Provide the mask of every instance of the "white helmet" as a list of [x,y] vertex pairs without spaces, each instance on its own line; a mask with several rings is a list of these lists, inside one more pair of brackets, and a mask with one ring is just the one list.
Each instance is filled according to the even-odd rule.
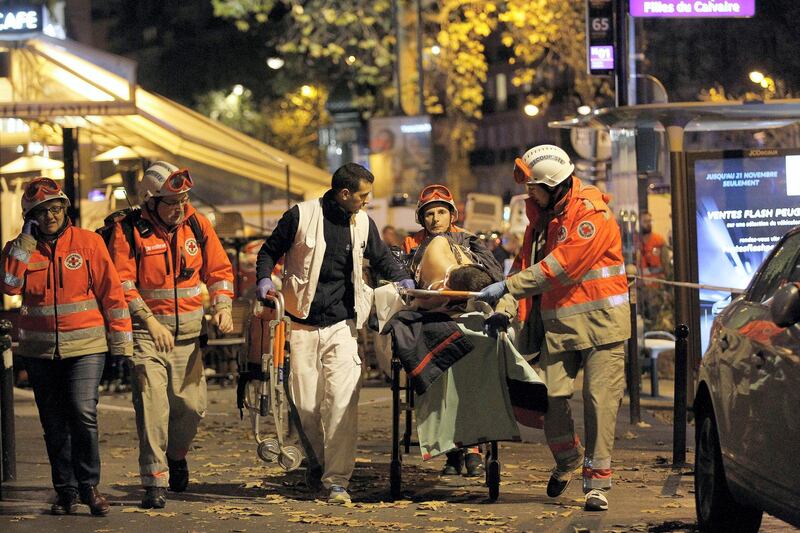
[[23,216],[27,215],[38,206],[51,200],[59,199],[63,201],[67,207],[70,205],[69,199],[58,184],[53,179],[41,176],[33,179],[25,186],[21,201]]
[[517,183],[526,183],[542,185],[552,189],[573,174],[574,167],[567,153],[562,149],[553,145],[540,145],[528,150],[521,159],[517,158],[515,162],[514,176]]
[[140,183],[141,190],[140,194],[143,202],[155,197],[171,196],[187,192],[193,187],[193,181],[187,168],[180,168],[170,163],[162,161],[155,161],[145,172]]

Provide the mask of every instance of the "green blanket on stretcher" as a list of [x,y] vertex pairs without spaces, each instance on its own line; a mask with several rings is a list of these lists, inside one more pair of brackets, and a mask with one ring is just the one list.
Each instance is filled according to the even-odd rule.
[[479,312],[469,312],[454,318],[456,322],[476,348],[452,366],[416,400],[415,416],[422,457],[426,460],[457,448],[493,441],[534,441],[542,424],[543,415],[547,408],[546,387],[534,370],[515,348],[507,335],[501,334],[497,340],[484,333],[484,315]]

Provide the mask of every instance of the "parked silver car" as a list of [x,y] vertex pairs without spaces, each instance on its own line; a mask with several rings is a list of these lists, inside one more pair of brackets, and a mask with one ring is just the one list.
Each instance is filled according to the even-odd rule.
[[758,531],[764,511],[800,527],[800,323],[800,226],[785,235],[756,273],[745,293],[735,298],[714,320],[709,345],[702,362],[694,407],[697,421],[696,432],[695,493],[698,522],[703,531]]

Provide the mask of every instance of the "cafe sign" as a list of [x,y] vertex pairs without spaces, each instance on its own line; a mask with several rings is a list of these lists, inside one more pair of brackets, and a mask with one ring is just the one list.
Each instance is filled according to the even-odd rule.
[[755,15],[755,0],[630,0],[630,15],[634,17],[653,18],[661,17],[666,18],[714,18],[751,17]]
[[0,6],[0,37],[14,35],[33,33],[41,33],[43,29],[43,11],[42,6],[21,6]]

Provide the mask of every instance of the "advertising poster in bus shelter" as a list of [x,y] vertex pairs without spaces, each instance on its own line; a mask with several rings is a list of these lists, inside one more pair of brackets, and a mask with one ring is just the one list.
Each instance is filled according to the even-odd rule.
[[[800,153],[777,150],[750,150],[690,155],[689,166],[694,175],[696,202],[698,275],[699,284],[745,289],[755,272],[784,233],[800,223]],[[701,318],[701,338],[703,350],[707,346],[711,321],[730,300],[730,293],[707,290],[700,290]]]
[[369,166],[376,178],[374,186],[374,196],[378,198],[407,193],[410,197],[415,199],[420,190],[427,184],[431,173],[432,151],[432,124],[429,116],[410,116],[408,117],[383,117],[371,119],[369,124],[370,146]]

